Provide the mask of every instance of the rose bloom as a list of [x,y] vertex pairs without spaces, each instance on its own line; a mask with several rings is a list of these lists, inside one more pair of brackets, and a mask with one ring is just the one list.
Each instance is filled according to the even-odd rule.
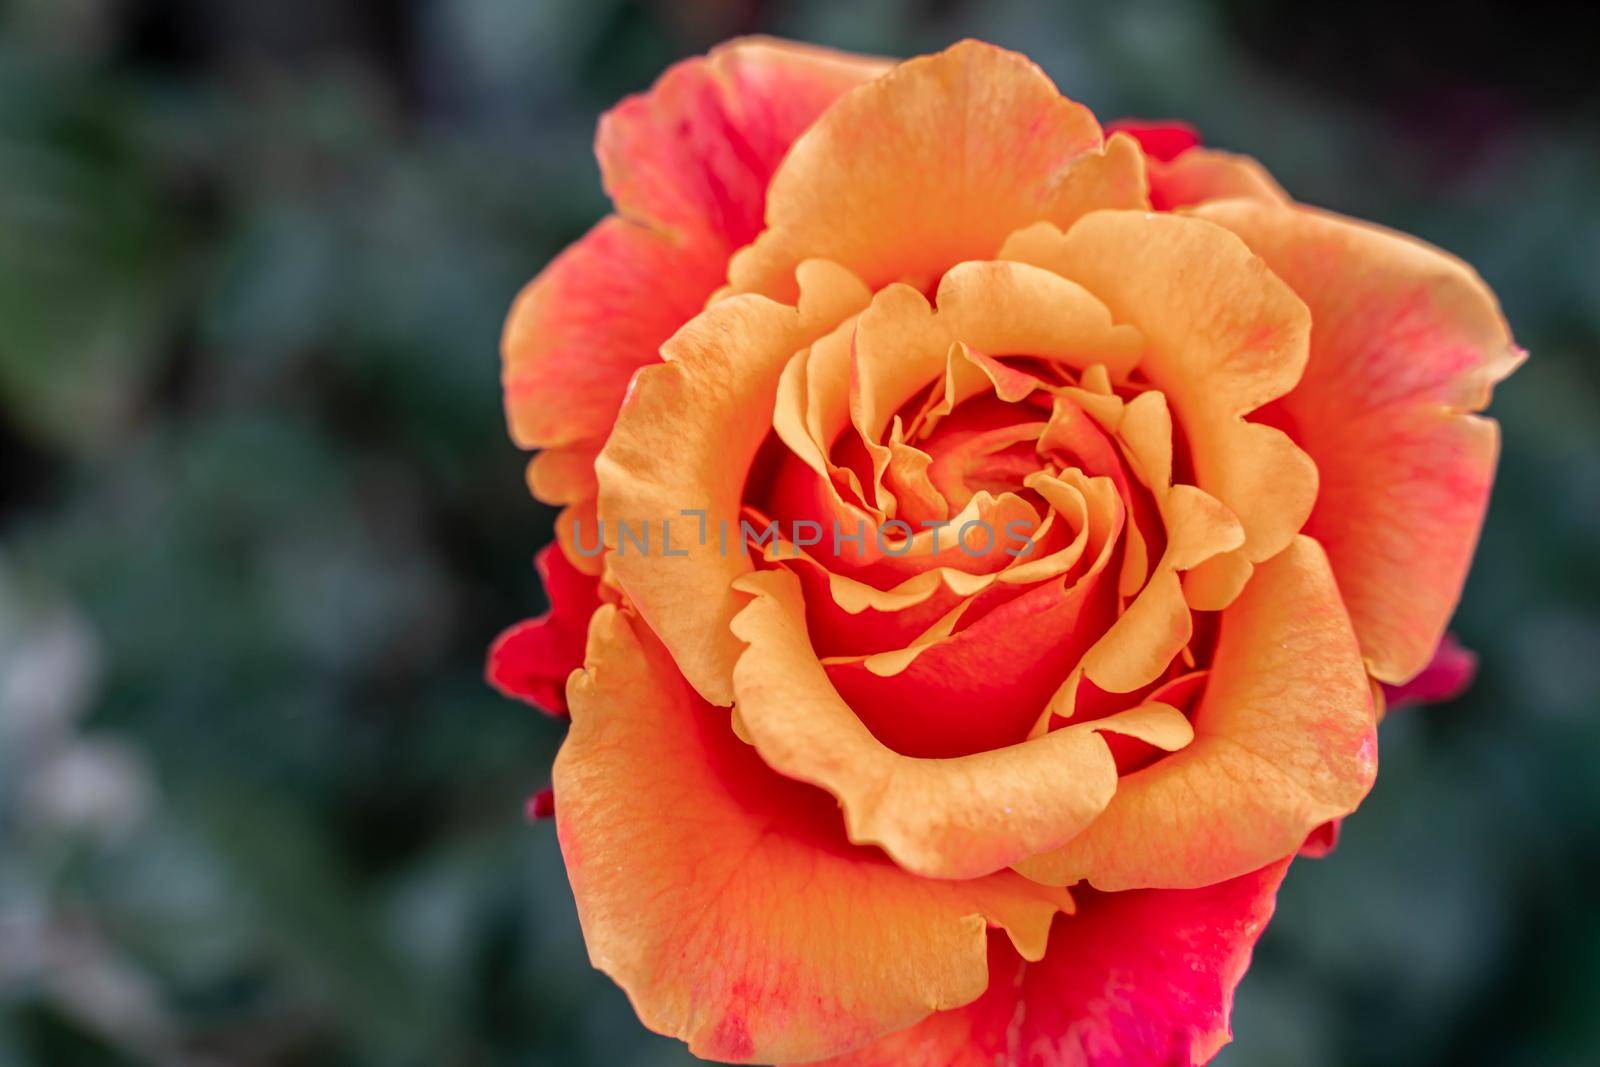
[[[767,40],[739,40],[681,64],[603,117],[596,152],[615,211],[547,267],[516,300],[503,339],[505,406],[536,497],[565,507],[542,563],[553,611],[507,631],[489,657],[495,685],[572,719],[548,796],[591,959],[625,989],[644,1024],[717,1061],[883,1065],[1202,1064],[1228,1040],[1230,1003],[1292,857],[1331,849],[1334,829],[1373,785],[1384,691],[1425,674],[1459,595],[1485,510],[1498,448],[1496,424],[1475,414],[1520,358],[1492,294],[1466,265],[1411,238],[1294,203],[1252,159],[1207,149],[1183,126],[1129,124],[1109,134],[1025,57],[974,41],[899,64]],[[1452,644],[1407,700],[1457,690],[1471,656]]]

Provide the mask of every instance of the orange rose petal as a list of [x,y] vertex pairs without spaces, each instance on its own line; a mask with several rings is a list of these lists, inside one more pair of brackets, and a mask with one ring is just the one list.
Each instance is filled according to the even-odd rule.
[[1310,361],[1300,385],[1278,404],[1289,430],[1317,463],[1323,484],[1308,529],[1327,549],[1374,676],[1388,683],[1403,682],[1426,665],[1457,602],[1481,526],[1499,449],[1496,425],[1470,414],[1487,406],[1493,386],[1520,363],[1524,354],[1515,346],[1493,295],[1469,266],[1427,245],[1380,228],[1308,209],[1230,202],[1200,208],[1201,215],[1238,233],[1310,306],[1314,321]]
[[1168,211],[1206,201],[1228,198],[1246,198],[1274,204],[1289,203],[1289,197],[1265,169],[1252,157],[1212,149],[1194,148],[1167,162],[1147,158],[1146,163],[1151,203],[1157,210]]
[[599,546],[594,501],[597,486],[594,463],[603,441],[581,441],[544,450],[533,456],[526,467],[526,479],[531,495],[545,503],[569,505],[558,514],[556,521],[556,541],[569,562],[583,573],[596,577],[601,571],[599,552],[579,553],[576,540],[580,525],[587,536],[586,544]]
[[1288,436],[1273,427],[1247,421],[1244,416],[1288,392],[1298,382],[1306,361],[1311,320],[1304,304],[1269,268],[1222,227],[1179,216],[1106,211],[1087,215],[1057,240],[1038,226],[1015,236],[1002,254],[1021,257],[1081,283],[1110,308],[1115,318],[1140,328],[1149,344],[1140,369],[1166,397],[1190,444],[1197,484],[1230,508],[1246,528],[1246,557],[1255,562],[1279,553],[1303,525],[1317,497],[1316,467]]
[[933,458],[917,447],[894,441],[888,446],[889,458],[884,471],[884,487],[897,503],[896,516],[916,527],[923,522],[943,522],[950,518],[949,503],[930,479],[928,471]]
[[893,284],[879,290],[857,322],[853,351],[854,359],[849,393],[851,419],[867,442],[881,441],[895,413],[920,389],[944,374],[951,344],[955,340],[946,321],[917,289],[901,284]]
[[1202,611],[1220,611],[1229,606],[1243,589],[1251,576],[1254,566],[1241,550],[1237,549],[1214,556],[1198,564],[1183,575],[1183,593],[1191,608]]
[[1222,884],[1195,889],[1081,895],[1077,914],[1055,921],[1046,958],[1036,965],[1019,960],[1000,938],[991,938],[990,983],[983,997],[965,1008],[933,1015],[919,1025],[828,1063],[826,1067],[1123,1067],[1146,1064],[1187,1067],[1208,1062],[1231,1037],[1229,1022],[1234,990],[1249,965],[1252,949],[1273,912],[1275,894],[1289,864],[1282,862]]
[[[874,288],[902,280],[926,289],[953,263],[991,258],[1008,233],[1041,217],[1065,225],[1091,207],[1143,205],[1142,157],[1135,149],[1103,154],[1100,129],[1087,109],[1062,97],[1050,80],[1027,58],[980,42],[964,41],[939,54],[910,60],[837,102],[798,140],[774,176],[767,196],[766,231],[730,263],[730,280],[736,288],[786,298],[793,294],[793,265],[811,256],[832,259],[852,269]],[[1111,194],[1128,197],[1122,204],[1107,200]]]
[[940,281],[936,301],[940,316],[959,340],[990,356],[1022,355],[1061,362],[1080,370],[1099,362],[1119,381],[1136,366],[1144,340],[1132,326],[1114,324],[1107,307],[1081,286],[1050,271],[1019,262],[992,260],[961,263],[949,270]]
[[[1129,538],[1121,588],[1124,596],[1137,592],[1135,599],[1084,657],[1082,667],[1087,677],[1104,691],[1128,693],[1152,683],[1187,645],[1193,633],[1190,605],[1178,574],[1243,545],[1245,533],[1237,517],[1216,499],[1193,485],[1172,484],[1172,422],[1162,393],[1150,389],[1127,403],[1116,431],[1134,470],[1153,496],[1164,527],[1166,548],[1146,582],[1143,541]],[[1063,696],[1052,702],[1057,709],[1066,706]],[[1130,559],[1139,562],[1136,570],[1128,567]]]
[[1376,740],[1372,696],[1358,648],[1325,555],[1313,540],[1300,536],[1280,555],[1259,565],[1244,591],[1224,615],[1206,690],[1193,717],[1196,740],[1184,750],[1121,780],[1104,813],[1061,850],[1016,865],[1024,873],[1047,883],[1069,885],[1083,878],[1102,890],[1197,887],[1240,875],[1293,853],[1319,824],[1352,811],[1369,790],[1376,772]]
[[1122,443],[1136,477],[1161,500],[1171,486],[1173,459],[1173,426],[1170,410],[1163,395],[1158,390],[1145,390],[1126,403],[1116,429],[1116,437]]
[[[608,558],[617,581],[672,653],[684,675],[713,704],[732,701],[730,674],[739,649],[727,629],[741,599],[730,587],[733,579],[751,568],[740,537],[734,535],[725,549],[718,535],[724,523],[737,532],[748,466],[770,431],[779,377],[792,354],[834,323],[858,311],[863,290],[854,278],[830,264],[810,264],[802,272],[802,298],[798,309],[749,294],[715,302],[662,347],[663,363],[640,371],[596,466],[599,483],[598,513],[613,551]],[[624,540],[623,529],[644,530],[656,548],[645,550]],[[704,510],[708,537],[700,539],[700,519],[682,513]]]
[[1109,692],[1130,693],[1154,680],[1188,642],[1192,634],[1192,617],[1182,592],[1180,578],[1169,568],[1159,568],[1137,597],[1090,649],[1083,659],[1083,671],[1092,682]]
[[937,428],[941,421],[962,403],[992,388],[1000,396],[999,376],[993,370],[994,361],[958,342],[952,345],[947,355],[942,387],[930,389],[928,398],[922,409],[914,417],[908,429],[908,436],[919,439],[926,438]]
[[[839,798],[853,842],[879,844],[906,870],[936,878],[968,878],[987,874],[1072,838],[1102,811],[1116,787],[1116,770],[1109,749],[1097,731],[1123,729],[1116,717],[1059,730],[1033,741],[956,758],[922,759],[899,755],[876,740],[832,687],[807,638],[797,582],[790,574],[774,571],[747,575],[736,586],[756,598],[734,619],[734,633],[749,645],[735,669],[734,680],[742,727],[766,762],[783,774],[824,787]],[[1187,743],[1187,721],[1175,709],[1149,706],[1130,716],[1127,730],[1142,739]]]
[[535,455],[529,462],[526,472],[527,484],[532,495],[545,503],[558,504],[569,504],[592,498],[597,487],[593,465],[604,440],[591,440],[547,449]]
[[722,254],[674,242],[615,215],[598,223],[587,235],[553,260],[518,296],[505,325],[502,344],[504,402],[512,439],[522,448],[542,448],[601,438],[609,431],[634,370],[656,361],[660,345],[701,309],[724,269]]
[[595,142],[604,185],[620,213],[683,240],[708,242],[725,253],[750,241],[760,229],[765,190],[775,169],[794,140],[839,96],[889,70],[889,61],[773,39],[754,37],[725,42],[705,56],[682,61],[665,72],[648,92],[626,98],[602,118]]
[[1053,914],[1071,907],[1070,897],[1004,872],[973,881],[930,881],[907,874],[875,851],[846,844],[834,802],[826,794],[773,774],[731,731],[727,713],[703,704],[678,675],[664,649],[616,608],[602,607],[591,627],[585,671],[571,685],[572,727],[553,768],[557,828],[591,960],[624,988],[647,1027],[685,1040],[697,1056],[735,1062],[796,1062],[839,1053],[976,998],[986,986],[986,925],[1004,926],[1021,956],[1040,959]]

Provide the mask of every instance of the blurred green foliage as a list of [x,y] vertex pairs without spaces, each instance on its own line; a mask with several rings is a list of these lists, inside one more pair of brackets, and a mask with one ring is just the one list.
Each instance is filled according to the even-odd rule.
[[[498,410],[496,336],[516,288],[605,209],[587,147],[597,113],[678,57],[750,28],[892,55],[926,50],[970,34],[1025,50],[1099,115],[1185,116],[1217,144],[1257,154],[1299,198],[1417,232],[1472,261],[1498,290],[1532,362],[1496,398],[1505,438],[1501,483],[1457,629],[1484,658],[1479,685],[1457,705],[1400,713],[1384,725],[1382,781],[1330,861],[1298,863],[1241,996],[1227,1065],[1578,1065],[1600,1061],[1600,714],[1600,129],[1579,31],[1557,20],[1477,7],[1449,25],[1411,32],[1374,4],[1298,16],[1264,3],[847,2],[418,0],[414,2],[14,0],[0,4],[0,1065],[674,1064],[686,1055],[637,1026],[621,993],[588,967],[550,826],[522,823],[521,799],[545,783],[560,724],[498,698],[481,683],[482,652],[498,629],[542,606],[530,556],[549,537],[550,515],[528,499]],[[1542,58],[1524,66],[1494,61],[1513,44]]]

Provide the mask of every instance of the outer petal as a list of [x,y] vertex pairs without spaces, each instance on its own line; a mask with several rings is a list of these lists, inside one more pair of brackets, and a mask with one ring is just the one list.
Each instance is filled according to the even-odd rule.
[[[802,270],[802,295],[798,309],[750,294],[720,299],[681,330],[663,349],[664,363],[641,371],[596,466],[599,483],[599,520],[605,524],[613,574],[697,690],[713,703],[731,703],[731,671],[739,649],[727,628],[742,599],[731,589],[732,580],[751,568],[739,530],[744,489],[751,462],[770,432],[778,381],[789,358],[828,327],[865,307],[869,295],[857,279],[829,264],[814,263]],[[623,523],[652,539],[653,548],[642,549],[622,541]]]
[[[888,68],[884,61],[766,39],[741,39],[673,67],[649,92],[628,98],[602,119],[596,145],[604,180],[618,211],[552,262],[519,296],[506,323],[502,344],[505,403],[512,438],[524,448],[549,448],[605,438],[634,369],[656,361],[659,346],[700,309],[725,278],[727,256],[754,236],[763,212],[767,183],[790,144],[836,97]],[[579,506],[593,497],[552,501]]]
[[698,1056],[735,1061],[799,1061],[838,1053],[979,996],[986,983],[985,924],[1005,925],[1026,958],[1040,958],[1052,914],[1070,900],[1008,872],[971,882],[932,882],[910,876],[875,852],[845,844],[833,802],[826,795],[774,775],[731,732],[727,713],[701,703],[677,674],[664,649],[610,605],[595,615],[584,673],[573,680],[573,725],[553,770],[558,831],[591,959],[624,987],[648,1027],[684,1039]]
[[1196,890],[1151,890],[1109,894],[1084,893],[1077,914],[1056,922],[1044,960],[1034,965],[1021,960],[998,939],[991,939],[990,985],[984,996],[966,1008],[933,1016],[919,1025],[831,1063],[829,1067],[1185,1067],[1206,1063],[1231,1037],[1229,1020],[1234,990],[1247,968],[1255,942],[1272,914],[1276,892],[1289,863],[1284,861],[1224,883]]
[[1201,147],[1199,133],[1190,125],[1176,121],[1123,120],[1107,125],[1107,133],[1123,132],[1137,139],[1147,158],[1147,174],[1151,204],[1156,210],[1168,211],[1214,199],[1244,197],[1274,203],[1288,203],[1289,197],[1258,162],[1247,156]]
[[1269,203],[1288,203],[1289,197],[1261,164],[1251,157],[1208,148],[1193,148],[1168,161],[1150,160],[1147,167],[1151,203],[1157,210],[1170,211],[1181,207],[1224,198],[1247,198]]
[[792,143],[843,93],[888,71],[890,61],[767,38],[742,38],[720,45],[707,55],[680,62],[661,76],[649,92],[627,98],[602,118],[595,143],[605,186],[620,214],[689,241],[707,240],[729,251],[748,243],[760,229],[768,181]]
[[1281,554],[1258,566],[1239,598],[1224,613],[1207,687],[1193,719],[1196,738],[1187,748],[1122,779],[1109,806],[1091,826],[1060,851],[1018,865],[1028,876],[1066,886],[1086,877],[1097,889],[1118,890],[1144,887],[1193,888],[1236,876],[1293,854],[1317,826],[1354,809],[1370,788],[1376,773],[1376,742],[1372,692],[1326,558],[1313,540],[1300,536]]
[[772,180],[766,216],[767,232],[734,259],[729,274],[735,288],[789,298],[794,264],[811,257],[831,258],[853,270],[875,289],[898,279],[926,288],[945,270],[963,260],[990,258],[1010,231],[1044,218],[1064,226],[1092,207],[1145,207],[1141,154],[1130,138],[1117,139],[1103,151],[1099,126],[1085,108],[1064,98],[1038,67],[1021,55],[967,40],[939,54],[910,60],[828,110],[797,143]]
[[542,548],[535,561],[551,606],[545,614],[512,626],[497,638],[490,651],[487,670],[488,681],[504,695],[524,700],[554,714],[567,713],[565,690],[569,675],[581,666],[589,620],[600,602],[595,579],[577,570],[554,544]]
[[519,295],[509,315],[502,340],[503,384],[506,410],[512,438],[522,448],[545,448],[606,436],[634,370],[657,359],[658,347],[701,308],[722,277],[725,256],[715,249],[678,243],[633,222],[612,215],[550,263]]
[[1281,402],[1282,423],[1318,464],[1322,488],[1306,530],[1325,545],[1374,676],[1387,683],[1404,682],[1426,666],[1457,603],[1483,519],[1498,452],[1497,426],[1472,414],[1488,404],[1491,389],[1522,360],[1492,294],[1469,267],[1420,241],[1318,211],[1235,201],[1204,206],[1196,212],[1239,233],[1310,306],[1313,319],[1310,360],[1300,385]]

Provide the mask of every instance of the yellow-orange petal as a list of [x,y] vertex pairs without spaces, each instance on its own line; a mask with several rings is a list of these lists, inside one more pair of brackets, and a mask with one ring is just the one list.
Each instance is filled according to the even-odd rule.
[[1193,888],[1235,877],[1293,854],[1317,825],[1352,811],[1369,790],[1376,772],[1375,723],[1371,691],[1353,632],[1324,552],[1303,535],[1277,556],[1257,566],[1243,592],[1225,612],[1205,692],[1194,715],[1195,740],[1186,749],[1121,779],[1115,796],[1097,820],[1062,849],[1017,865],[1023,873],[1051,884],[1068,885],[1085,878],[1098,889]]
[[1137,363],[1144,340],[1132,326],[1114,323],[1108,308],[1080,285],[1055,273],[1020,262],[991,260],[961,263],[948,271],[940,281],[936,298],[940,317],[957,339],[990,356],[1022,355],[1061,362],[1081,371],[1096,363],[1104,365],[1113,377],[1122,381]]
[[[663,363],[640,371],[597,463],[599,521],[604,524],[612,573],[631,601],[671,651],[682,672],[707,700],[723,705],[732,701],[731,672],[739,650],[727,628],[742,599],[731,589],[732,580],[751,568],[739,531],[745,483],[752,460],[771,429],[778,379],[792,355],[832,324],[857,312],[865,292],[854,278],[830,264],[819,263],[803,273],[800,307],[789,307],[755,295],[734,296],[713,303],[662,346]],[[625,531],[644,531],[644,544],[628,540]]]
[[1041,218],[1065,225],[1091,208],[1144,206],[1142,159],[1135,145],[1103,149],[1100,129],[1087,109],[1064,98],[1038,67],[1021,55],[975,41],[963,41],[938,54],[906,61],[883,77],[840,99],[799,139],[775,175],[768,192],[765,232],[729,264],[734,287],[786,299],[793,294],[793,266],[808,257],[825,257],[849,267],[875,289],[898,279],[927,290],[947,268],[965,260],[991,258],[1008,233]]
[[1387,683],[1403,682],[1425,667],[1457,602],[1482,522],[1497,460],[1498,434],[1494,423],[1471,414],[1487,406],[1493,386],[1522,361],[1493,295],[1470,267],[1421,241],[1319,211],[1234,201],[1204,206],[1198,213],[1238,233],[1309,305],[1313,319],[1310,360],[1300,385],[1279,403],[1285,427],[1318,464],[1322,490],[1306,530],[1325,545],[1374,676]]
[[785,571],[765,571],[742,577],[736,586],[755,598],[734,620],[734,633],[748,645],[733,674],[742,730],[768,764],[785,775],[823,787],[839,798],[852,841],[879,845],[906,870],[935,878],[969,878],[987,874],[1071,839],[1104,810],[1117,784],[1116,765],[1100,731],[1125,732],[1147,741],[1181,747],[1192,736],[1182,715],[1170,707],[1151,705],[1131,710],[1126,721],[1113,717],[1068,727],[1009,747],[944,759],[905,757],[880,743],[833,688],[807,637],[798,582]]
[[584,670],[569,686],[573,724],[554,767],[557,828],[591,960],[622,986],[647,1027],[685,1040],[697,1056],[735,1062],[795,1062],[836,1054],[975,999],[986,987],[986,926],[1003,926],[1024,959],[1041,959],[1053,914],[1071,907],[1070,897],[1007,872],[972,881],[931,881],[908,874],[876,852],[845,843],[835,806],[826,794],[774,774],[732,733],[727,712],[702,703],[677,673],[664,649],[619,609],[606,605],[593,618]]
[[1184,216],[1103,210],[1084,217],[1057,239],[1038,226],[1018,234],[1001,253],[1054,270],[1082,284],[1110,308],[1115,318],[1140,328],[1149,344],[1140,369],[1166,396],[1190,444],[1197,485],[1231,509],[1246,529],[1245,555],[1252,563],[1279,553],[1302,527],[1317,497],[1317,471],[1310,458],[1280,429],[1247,420],[1244,416],[1289,392],[1299,380],[1307,359],[1311,319],[1303,301],[1228,229]]

